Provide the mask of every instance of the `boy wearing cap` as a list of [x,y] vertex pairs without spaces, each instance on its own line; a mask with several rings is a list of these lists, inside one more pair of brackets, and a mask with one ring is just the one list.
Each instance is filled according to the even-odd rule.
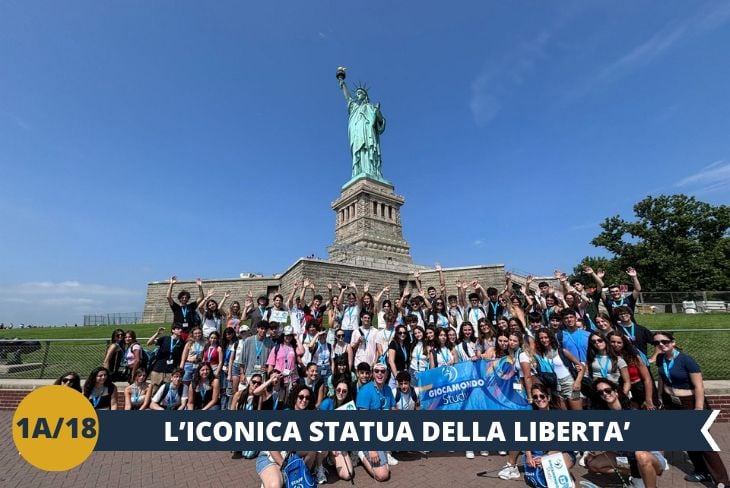
[[[395,401],[392,390],[386,385],[387,371],[385,364],[377,363],[373,367],[373,380],[362,387],[358,393],[356,401],[356,405],[359,410],[392,410],[395,406]],[[398,461],[384,451],[371,451],[365,452],[361,451],[358,454],[365,470],[378,481],[386,481],[390,476],[388,464],[397,464]]]

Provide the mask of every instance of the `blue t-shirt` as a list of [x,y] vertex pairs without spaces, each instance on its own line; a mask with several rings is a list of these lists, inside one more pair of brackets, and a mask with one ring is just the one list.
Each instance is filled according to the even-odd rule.
[[319,410],[334,410],[334,402],[332,398],[327,398],[322,401],[320,405]]
[[590,333],[584,330],[579,329],[572,333],[570,333],[567,329],[562,331],[562,347],[567,350],[581,362],[585,363],[587,358],[588,344]]
[[375,410],[391,410],[395,403],[392,391],[387,384],[383,385],[382,389],[378,390],[373,381],[363,386],[359,391],[357,397],[356,405],[358,409]]
[[[665,384],[672,387],[683,389],[695,389],[691,381],[690,376],[691,373],[701,373],[698,363],[690,356],[680,352],[672,361],[668,361],[664,355],[657,356],[656,362],[657,368]],[[669,379],[667,376],[667,370],[669,373]]]

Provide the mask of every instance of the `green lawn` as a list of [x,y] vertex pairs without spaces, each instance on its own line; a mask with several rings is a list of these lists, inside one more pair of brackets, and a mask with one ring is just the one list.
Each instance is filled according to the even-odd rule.
[[[41,350],[23,356],[23,363],[37,362],[46,364],[46,368],[0,376],[1,377],[30,378],[54,378],[68,371],[79,371],[83,375],[101,363],[106,349],[106,343],[115,327],[109,326],[89,326],[85,327],[70,327],[0,330],[0,339],[20,338],[41,340],[42,344]],[[730,379],[730,364],[725,360],[730,339],[730,331],[718,330],[716,331],[680,331],[675,334],[678,346],[698,360],[706,379]],[[653,330],[700,329],[730,329],[730,314],[658,314],[637,316],[637,322]],[[139,338],[151,337],[159,326],[164,325],[169,329],[169,324],[142,324],[118,327],[127,330],[135,330]],[[43,342],[50,339],[77,339],[77,341]],[[96,341],[86,341],[78,339],[100,339]]]

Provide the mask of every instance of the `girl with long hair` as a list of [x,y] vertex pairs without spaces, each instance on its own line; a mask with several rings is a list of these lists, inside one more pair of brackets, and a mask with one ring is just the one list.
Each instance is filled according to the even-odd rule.
[[637,409],[644,408],[647,410],[655,410],[654,398],[655,398],[654,382],[647,365],[638,354],[634,347],[625,335],[614,331],[607,334],[606,338],[612,349],[616,352],[617,356],[622,357],[627,364],[627,368],[630,384],[631,400],[633,407]]
[[589,337],[589,344],[586,363],[587,363],[589,377],[593,379],[604,378],[608,379],[617,384],[620,384],[624,395],[628,395],[631,385],[627,364],[623,357],[618,356],[614,350],[608,343],[606,338],[601,334],[597,332],[592,332]]
[[566,406],[572,410],[582,410],[581,385],[584,374],[584,369],[581,363],[568,351],[559,345],[551,329],[544,329],[539,331],[536,343],[535,356],[541,374],[551,375],[555,382],[554,388],[558,395],[560,407],[564,410]]
[[103,367],[96,367],[89,375],[84,385],[83,390],[84,396],[88,398],[96,410],[117,410],[117,391],[116,387],[112,381],[108,370]]
[[435,332],[436,336],[430,356],[430,367],[432,368],[449,365],[452,365],[458,362],[458,358],[455,349],[454,344],[449,341],[448,337],[448,333],[446,329],[440,328]]
[[147,381],[147,373],[142,369],[138,369],[135,374],[132,384],[126,387],[124,391],[125,401],[125,405],[124,410],[145,410],[149,408],[152,389]]
[[220,410],[219,402],[220,396],[220,383],[213,370],[213,367],[207,362],[203,362],[196,372],[190,387],[187,406],[187,410]]

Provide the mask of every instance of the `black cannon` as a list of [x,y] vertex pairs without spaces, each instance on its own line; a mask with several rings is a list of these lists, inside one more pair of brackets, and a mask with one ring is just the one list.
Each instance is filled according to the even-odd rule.
[[0,360],[4,360],[7,365],[15,365],[22,364],[21,355],[31,353],[40,350],[42,344],[38,341],[32,340],[23,340],[16,339],[12,340],[0,340]]

